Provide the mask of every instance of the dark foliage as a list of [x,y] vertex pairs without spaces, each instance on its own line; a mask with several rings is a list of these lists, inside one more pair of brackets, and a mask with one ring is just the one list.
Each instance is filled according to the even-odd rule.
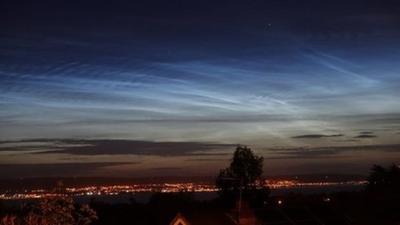
[[239,145],[236,149],[229,167],[221,170],[216,179],[216,185],[219,190],[219,194],[223,203],[230,206],[238,199],[239,195],[247,200],[250,204],[258,206],[264,204],[270,192],[268,188],[264,185],[264,181],[261,180],[261,176],[263,171],[263,157],[257,156],[249,147]]
[[383,218],[396,223],[400,222],[400,208],[399,204],[400,200],[400,168],[394,164],[386,168],[379,165],[374,165],[371,170],[370,174],[368,178],[368,183],[366,191],[365,200],[365,204],[370,213],[376,215],[374,216],[382,220]]
[[400,194],[400,169],[397,165],[393,165],[388,168],[385,168],[379,165],[374,165],[368,178],[368,185],[367,187],[369,192],[378,192],[390,194]]
[[23,205],[22,209],[16,213],[7,214],[1,218],[0,225],[88,225],[98,218],[97,217],[96,212],[87,205],[81,205],[75,204],[72,198],[66,197],[53,197],[49,198],[45,198],[37,202],[33,202],[25,205]]

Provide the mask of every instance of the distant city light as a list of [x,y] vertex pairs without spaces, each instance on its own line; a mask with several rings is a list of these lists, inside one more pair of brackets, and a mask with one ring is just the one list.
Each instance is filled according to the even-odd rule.
[[[26,189],[20,192],[14,191],[7,191],[4,193],[0,193],[0,199],[32,199],[59,196],[82,196],[105,195],[132,194],[144,192],[157,192],[166,193],[189,192],[216,192],[218,191],[217,187],[213,184],[186,182],[181,183],[165,183],[143,184],[121,185],[104,185],[96,186],[74,187],[65,187],[59,192],[54,192],[54,190],[48,189],[34,189],[30,190]],[[354,186],[365,185],[368,181],[356,181],[334,182],[301,182],[297,180],[268,180],[265,185],[271,189],[285,189],[306,187],[345,186]],[[330,202],[331,200],[328,196],[322,200],[325,202]],[[277,204],[283,204],[282,200],[278,200]]]

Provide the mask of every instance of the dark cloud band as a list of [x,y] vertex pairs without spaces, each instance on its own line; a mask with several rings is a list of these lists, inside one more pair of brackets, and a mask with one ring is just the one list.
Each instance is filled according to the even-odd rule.
[[291,138],[304,139],[313,139],[324,138],[337,137],[341,137],[345,135],[341,134],[335,134],[331,135],[317,134],[311,134],[307,135],[304,135],[294,136]]
[[91,176],[96,175],[96,173],[99,169],[103,169],[109,167],[113,167],[117,166],[138,164],[138,162],[95,162],[93,163],[60,163],[38,164],[0,164],[0,177],[3,178],[33,177],[64,177],[68,176],[72,177],[77,176]]
[[40,139],[35,142],[41,142],[42,146],[36,146],[32,149],[32,145],[24,146],[20,146],[21,143],[29,143],[36,141],[34,140],[25,140],[20,143],[16,142],[10,143],[5,147],[0,147],[0,151],[7,151],[38,150],[37,154],[59,154],[82,155],[133,155],[147,155],[170,156],[194,155],[202,156],[213,155],[211,156],[226,155],[226,153],[211,152],[212,150],[232,148],[237,145],[229,144],[208,143],[198,142],[158,142],[148,141],[126,140],[76,140],[72,139],[48,140],[40,140]]

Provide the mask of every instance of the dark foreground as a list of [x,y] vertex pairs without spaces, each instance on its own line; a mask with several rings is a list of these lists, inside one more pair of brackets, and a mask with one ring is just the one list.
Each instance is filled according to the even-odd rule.
[[[344,225],[350,224],[379,225],[384,224],[389,225],[400,224],[400,204],[398,204],[399,196],[389,199],[378,195],[372,196],[368,196],[362,192],[344,192],[329,195],[319,194],[313,195],[291,194],[285,196],[273,197],[266,201],[264,206],[250,209],[260,224],[306,224],[327,225],[331,224]],[[134,201],[128,204],[120,204],[112,205],[94,201],[90,205],[98,212],[99,220],[93,224],[102,225],[117,224],[121,225],[126,224],[149,224],[160,225],[169,224],[178,212],[192,220],[191,224],[195,224],[201,218],[202,223],[211,224],[219,224],[214,222],[219,220],[221,225],[228,222],[222,222],[221,217],[229,213],[234,220],[237,213],[236,208],[227,209],[222,206],[223,204],[217,200],[203,202],[193,201],[190,194],[180,193],[182,194],[160,194],[154,195],[148,204],[135,203]]]
[[25,202],[21,204],[4,204],[7,202],[0,202],[0,225],[133,225],[221,225],[230,224],[253,225],[381,225],[400,225],[400,167],[394,165],[388,169],[375,165],[368,179],[368,183],[364,188],[356,190],[341,190],[309,193],[303,192],[268,193],[263,189],[237,189],[230,192],[222,192],[214,197],[199,199],[194,192],[160,193],[152,194],[147,201],[140,201],[134,194],[126,202],[107,202],[100,198],[94,198],[81,202],[68,197],[45,198],[35,202]]
[[[284,225],[288,224],[343,225],[357,224],[370,225],[398,225],[400,221],[400,195],[373,194],[362,191],[355,192],[339,192],[328,194],[311,194],[291,193],[280,196],[272,196],[260,206],[251,207],[243,201],[241,211],[242,217],[253,217],[258,224],[277,224]],[[97,219],[91,224],[98,225],[130,225],[134,224],[143,225],[168,225],[178,213],[185,217],[191,225],[202,224],[234,224],[238,217],[237,206],[228,206],[218,198],[210,200],[197,200],[192,193],[183,193],[165,194],[157,193],[152,195],[147,203],[138,202],[132,197],[129,202],[121,203],[108,203],[96,198],[91,200],[89,205],[97,214]],[[13,206],[2,204],[0,212],[2,216],[11,213],[18,215],[21,206]]]

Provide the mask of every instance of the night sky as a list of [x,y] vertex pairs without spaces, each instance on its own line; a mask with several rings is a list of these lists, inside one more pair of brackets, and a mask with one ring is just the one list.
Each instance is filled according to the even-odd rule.
[[11,2],[0,2],[0,177],[65,176],[183,176],[213,175],[226,166],[237,143],[247,145],[265,158],[265,175],[320,173],[365,174],[373,164],[400,163],[400,2],[392,0],[316,1],[307,0],[201,1],[62,1]]

